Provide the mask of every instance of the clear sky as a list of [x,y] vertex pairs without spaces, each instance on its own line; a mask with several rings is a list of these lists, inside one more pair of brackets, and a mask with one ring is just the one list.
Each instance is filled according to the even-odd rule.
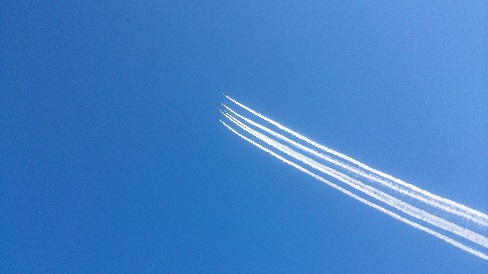
[[217,121],[222,92],[313,139],[368,164],[428,190],[488,213],[488,5],[486,1],[329,1],[209,1],[200,4],[194,1],[59,1],[6,1],[0,4],[0,273],[31,272],[68,273],[72,272],[261,273],[279,272],[380,273],[414,272],[473,273],[488,271],[487,262],[367,207],[267,155],[229,132]]

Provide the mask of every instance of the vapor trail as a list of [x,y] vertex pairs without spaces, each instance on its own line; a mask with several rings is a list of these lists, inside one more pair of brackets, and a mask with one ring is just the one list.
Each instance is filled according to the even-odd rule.
[[377,182],[393,190],[406,195],[437,208],[445,211],[471,220],[482,225],[488,225],[488,223],[462,211],[452,209],[451,207],[447,206],[443,203],[436,200],[427,198],[423,195],[419,195],[410,189],[405,189],[399,186],[381,178],[370,174],[361,170],[361,169],[351,166],[317,151],[302,145],[282,135],[277,133],[270,129],[243,116],[239,114],[226,105],[222,103],[222,106],[236,116],[248,123],[292,145],[297,148],[329,162],[337,165],[355,174]]
[[460,211],[465,213],[463,214],[471,215],[479,223],[486,226],[488,223],[488,215],[451,200],[431,193],[418,187],[403,181],[390,175],[370,167],[354,159],[332,149],[317,143],[302,135],[255,111],[224,94],[224,96],[237,105],[258,117],[268,122],[282,130],[307,143],[326,152],[352,163],[379,176],[383,177],[412,190],[420,193],[430,198],[444,203],[455,211]]
[[239,133],[224,122],[220,120],[219,121],[231,131],[243,139],[278,159],[287,164],[314,178],[355,199],[367,205],[396,219],[412,226],[413,227],[428,233],[438,238],[478,257],[483,259],[488,260],[488,255],[463,244],[442,234],[421,225],[399,215],[376,204],[356,195],[353,193],[345,189],[338,186],[331,182],[291,161],[288,160],[268,149],[255,142]]
[[318,163],[317,162],[270,138],[250,128],[227,113],[222,112],[226,117],[239,127],[256,137],[286,154],[338,180],[356,189],[409,215],[445,230],[451,232],[482,246],[488,248],[488,238],[485,237],[470,230],[450,222],[442,218],[436,216],[404,202],[385,193],[337,171]]

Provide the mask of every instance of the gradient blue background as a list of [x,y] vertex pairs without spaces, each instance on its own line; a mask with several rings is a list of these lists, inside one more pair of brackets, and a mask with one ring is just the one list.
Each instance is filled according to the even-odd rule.
[[411,272],[475,273],[488,271],[487,262],[367,207],[289,167],[235,136],[218,123],[218,107],[223,91],[247,105],[320,142],[368,164],[435,193],[488,213],[488,5],[486,1],[422,1],[411,3],[396,1],[328,1],[324,3],[313,1],[209,1],[203,4],[192,1],[55,1],[1,1],[0,12],[0,272],[69,272],[264,273],[275,272],[388,273]]

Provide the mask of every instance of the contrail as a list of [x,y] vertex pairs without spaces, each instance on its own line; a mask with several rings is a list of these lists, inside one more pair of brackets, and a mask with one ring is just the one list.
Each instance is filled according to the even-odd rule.
[[419,195],[411,190],[402,188],[395,184],[376,176],[373,176],[366,172],[364,172],[358,168],[346,164],[333,158],[318,152],[302,145],[282,135],[275,132],[268,128],[245,117],[239,114],[226,105],[222,103],[222,106],[241,119],[254,126],[304,151],[317,157],[339,166],[355,174],[377,182],[389,188],[398,192],[409,196],[423,202],[445,211],[471,220],[479,224],[487,226],[488,223],[462,211],[455,210],[445,204],[432,199],[426,198],[422,195]]
[[338,186],[331,182],[291,161],[288,160],[268,149],[255,142],[239,133],[224,122],[219,119],[221,123],[238,136],[264,151],[285,163],[316,179],[353,198],[388,215],[413,227],[428,233],[438,238],[478,257],[483,259],[488,260],[488,255],[463,244],[442,234],[421,225],[401,216],[378,205],[363,198],[358,196],[351,192],[345,189]]
[[434,200],[444,203],[455,211],[465,212],[463,214],[471,215],[474,219],[479,220],[476,222],[486,226],[488,223],[488,215],[451,200],[431,193],[411,184],[405,182],[390,175],[370,167],[360,162],[341,153],[327,147],[319,144],[300,134],[288,128],[273,120],[268,118],[233,99],[227,95],[223,95],[237,105],[280,129],[309,144],[324,151],[354,164],[379,176],[383,177],[412,190],[420,193]]
[[403,212],[411,216],[436,226],[440,228],[458,235],[473,242],[488,248],[488,238],[436,216],[415,207],[374,188],[332,169],[320,164],[313,160],[301,154],[286,146],[275,141],[260,133],[259,133],[245,125],[227,113],[223,113],[228,119],[241,128],[256,137],[286,154],[334,178],[339,180],[344,183]]

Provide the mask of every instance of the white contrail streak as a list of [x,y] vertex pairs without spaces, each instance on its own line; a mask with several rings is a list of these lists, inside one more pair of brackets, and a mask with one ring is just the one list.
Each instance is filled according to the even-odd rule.
[[488,255],[463,244],[442,234],[421,225],[401,216],[382,207],[361,197],[360,197],[349,191],[336,185],[335,184],[308,170],[293,162],[286,159],[272,151],[264,147],[239,133],[224,122],[220,120],[221,123],[238,136],[264,151],[285,163],[318,180],[365,204],[396,219],[412,226],[413,227],[428,233],[438,238],[478,257],[483,259],[488,260]]
[[227,113],[223,113],[229,120],[249,133],[286,154],[340,181],[347,184],[352,187],[397,209],[409,215],[445,230],[456,234],[473,242],[488,248],[488,238],[436,216],[415,207],[374,188],[330,168],[320,164],[313,160],[301,154],[286,146],[281,144],[254,130],[245,125]]
[[391,183],[389,180],[383,180],[382,178],[372,175],[357,168],[346,164],[333,158],[311,149],[300,144],[282,135],[275,132],[268,128],[245,117],[239,114],[226,105],[222,103],[222,106],[241,119],[254,126],[286,142],[297,148],[329,162],[337,165],[355,174],[377,182],[393,190],[411,197],[440,209],[448,212],[471,220],[479,224],[487,226],[488,222],[484,222],[484,221],[465,213],[464,211],[455,210],[441,202],[432,199],[426,198],[422,195],[419,195],[411,190],[400,187],[396,184]]
[[326,152],[336,156],[342,159],[350,162],[377,175],[390,180],[411,190],[416,191],[429,198],[444,203],[453,209],[464,213],[473,216],[473,218],[480,221],[477,222],[485,225],[488,224],[488,215],[451,200],[431,193],[418,187],[403,181],[390,175],[370,167],[360,162],[341,153],[327,147],[319,144],[300,134],[261,114],[238,102],[227,95],[224,94],[229,100],[258,117],[268,122],[282,130],[307,143]]

